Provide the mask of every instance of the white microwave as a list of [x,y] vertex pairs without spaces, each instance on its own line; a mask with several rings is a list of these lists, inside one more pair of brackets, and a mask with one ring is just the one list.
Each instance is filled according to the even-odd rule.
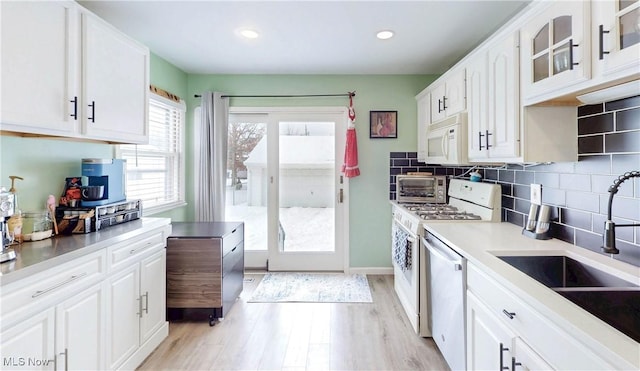
[[467,126],[466,113],[462,112],[441,121],[429,125],[426,135],[425,152],[425,162],[431,164],[468,164],[468,149]]

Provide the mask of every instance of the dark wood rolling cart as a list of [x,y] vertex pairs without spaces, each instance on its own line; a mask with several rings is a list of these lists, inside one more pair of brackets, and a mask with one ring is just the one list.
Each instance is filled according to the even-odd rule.
[[214,325],[218,319],[223,318],[236,300],[243,289],[244,267],[244,222],[177,222],[172,224],[172,233],[167,241],[167,259],[166,263],[167,275],[167,319],[172,320],[183,317],[185,309],[199,309],[211,311],[208,317],[210,326]]

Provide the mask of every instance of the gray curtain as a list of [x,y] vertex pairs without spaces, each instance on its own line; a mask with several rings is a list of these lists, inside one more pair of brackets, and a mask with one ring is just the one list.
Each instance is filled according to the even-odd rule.
[[198,156],[195,162],[197,166],[195,170],[196,177],[195,182],[195,221],[224,221],[225,213],[225,201],[227,150],[228,106],[228,99],[221,97],[222,93],[216,92],[203,92],[201,100],[201,118],[195,144],[199,147]]

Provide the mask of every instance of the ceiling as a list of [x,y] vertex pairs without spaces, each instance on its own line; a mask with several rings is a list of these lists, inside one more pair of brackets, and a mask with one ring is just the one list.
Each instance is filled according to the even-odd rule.
[[[448,69],[527,4],[531,0],[367,1],[92,1],[78,2],[122,31],[148,46],[151,51],[188,73],[217,74],[440,74]],[[238,34],[244,28],[254,29],[261,35],[255,39],[245,39]],[[394,30],[395,36],[388,40],[378,40],[375,35],[382,29]]]

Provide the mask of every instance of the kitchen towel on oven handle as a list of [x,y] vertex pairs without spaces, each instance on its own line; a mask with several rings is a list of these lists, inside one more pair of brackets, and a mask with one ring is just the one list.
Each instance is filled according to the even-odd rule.
[[393,258],[395,263],[399,266],[402,271],[406,271],[412,269],[412,249],[415,242],[415,238],[411,237],[410,234],[398,227],[394,223],[393,228]]

